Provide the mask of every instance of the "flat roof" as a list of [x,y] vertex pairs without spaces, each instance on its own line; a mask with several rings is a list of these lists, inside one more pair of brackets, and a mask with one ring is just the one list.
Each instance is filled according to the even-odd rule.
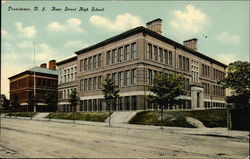
[[7,79],[12,79],[16,77],[20,76],[26,73],[34,72],[38,73],[52,76],[56,76],[58,75],[58,71],[57,70],[53,70],[45,68],[41,68],[41,67],[36,66],[34,67],[33,67],[27,70],[12,76]]
[[201,58],[203,58],[209,61],[221,66],[225,68],[228,66],[224,64],[199,52],[189,48],[177,42],[170,39],[155,32],[142,26],[140,26],[135,28],[134,28],[120,34],[107,39],[98,43],[80,50],[75,52],[78,55],[88,52],[95,49],[111,43],[131,36],[136,34],[141,33],[148,35],[162,41],[174,46],[174,47],[179,48],[192,54]]
[[61,61],[57,62],[56,65],[58,66],[69,62],[77,60],[77,56],[72,56],[74,57],[70,57]]

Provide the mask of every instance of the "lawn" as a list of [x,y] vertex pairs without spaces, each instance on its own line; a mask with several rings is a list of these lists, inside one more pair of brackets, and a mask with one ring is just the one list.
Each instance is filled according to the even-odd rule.
[[51,113],[47,116],[45,117],[47,118],[58,119],[75,120],[83,120],[87,121],[104,122],[109,116],[109,112],[77,112],[73,113]]
[[[227,125],[227,113],[225,109],[210,109],[208,110],[186,110],[188,111],[180,110],[181,111],[175,110],[170,111],[168,110],[164,111],[163,119],[163,125],[166,126],[187,127],[195,127],[186,121],[185,117],[190,117],[195,118],[199,120],[207,127],[226,127]],[[144,112],[139,112],[128,122],[131,124],[153,125],[160,125],[160,112],[158,111],[142,111]]]
[[33,117],[38,113],[36,112],[16,112],[18,113],[13,112],[11,113],[7,113],[7,116],[13,116],[26,117]]

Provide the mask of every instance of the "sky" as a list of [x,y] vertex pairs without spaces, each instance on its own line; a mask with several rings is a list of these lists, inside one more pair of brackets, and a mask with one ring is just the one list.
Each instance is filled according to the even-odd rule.
[[[145,26],[146,23],[160,17],[163,21],[163,35],[179,43],[192,38],[198,38],[198,51],[225,64],[238,60],[249,61],[249,1],[218,1],[214,2],[204,1],[136,1],[41,1],[2,1],[1,36],[1,51],[2,57],[1,61],[2,71],[1,93],[9,97],[9,77],[26,70],[34,66],[34,45],[36,54],[35,61],[35,65],[39,66],[42,63],[46,63],[52,59],[59,61],[68,57],[75,56],[74,52],[131,29],[138,26]],[[71,10],[65,11],[66,7]],[[95,11],[91,11],[94,6]],[[80,7],[84,9],[79,11]],[[37,6],[38,10],[34,11]],[[29,10],[23,10],[24,8]]]

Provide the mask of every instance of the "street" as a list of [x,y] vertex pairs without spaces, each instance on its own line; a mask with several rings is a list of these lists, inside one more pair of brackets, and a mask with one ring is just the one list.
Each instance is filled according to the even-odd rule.
[[134,157],[139,158],[217,158],[240,158],[247,159],[249,148],[249,139],[248,132],[233,131],[229,131],[224,128],[210,128],[204,129],[186,128],[164,127],[164,130],[160,130],[160,128],[155,126],[149,126],[122,124],[118,124],[108,127],[106,123],[83,122],[83,121],[74,123],[70,122],[64,122],[40,120],[16,119],[1,118],[1,130],[0,157],[49,158],[96,158],[100,157],[105,158],[130,158]]

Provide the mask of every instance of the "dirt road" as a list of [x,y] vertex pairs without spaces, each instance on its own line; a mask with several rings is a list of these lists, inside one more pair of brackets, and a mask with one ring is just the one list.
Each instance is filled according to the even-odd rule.
[[158,127],[151,126],[153,127],[146,126],[145,128],[136,125],[128,126],[117,125],[112,127],[108,127],[102,123],[98,125],[94,124],[61,123],[50,121],[40,121],[17,119],[12,119],[2,118],[1,138],[0,147],[0,157],[14,157],[37,158],[35,157],[48,158],[50,157],[57,158],[65,157],[70,158],[94,158],[98,157],[107,158],[130,158],[134,157],[139,158],[208,158],[247,158],[249,146],[247,137],[247,133],[243,134],[243,138],[234,138],[210,136],[205,136],[201,132],[199,136],[195,133],[197,129],[181,128],[165,128],[162,132]]

